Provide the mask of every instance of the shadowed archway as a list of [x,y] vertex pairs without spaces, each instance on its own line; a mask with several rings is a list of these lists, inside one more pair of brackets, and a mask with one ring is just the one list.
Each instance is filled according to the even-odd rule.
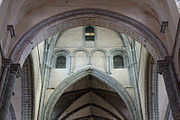
[[67,89],[72,85],[83,78],[89,75],[90,75],[96,78],[100,81],[102,82],[111,88],[119,95],[126,106],[129,112],[132,119],[132,120],[136,120],[138,116],[137,115],[137,111],[135,107],[134,103],[132,99],[129,95],[129,94],[121,84],[117,81],[111,77],[107,74],[95,68],[91,67],[87,67],[85,68],[80,70],[74,73],[68,77],[58,85],[49,98],[47,103],[46,104],[44,112],[43,117],[44,120],[49,120],[51,119],[51,115],[56,104],[59,99],[63,94],[66,89]]
[[[68,117],[73,117],[73,119],[80,117],[80,118],[84,116],[95,116],[104,117],[110,119],[111,117],[116,119],[119,120],[123,119],[127,120],[131,120],[131,116],[126,106],[120,96],[112,89],[102,82],[91,75],[89,75],[76,82],[66,89],[62,95],[58,100],[58,101],[53,109],[53,111],[51,115],[51,120],[62,120],[71,119]],[[89,106],[89,108],[88,113],[86,112],[85,113],[75,117],[75,116],[72,115],[79,113],[78,112],[85,110],[85,112]],[[106,116],[101,114],[97,114],[96,109],[99,113],[99,111],[103,111],[105,113],[109,115],[110,116]],[[102,110],[97,110],[100,109]]]

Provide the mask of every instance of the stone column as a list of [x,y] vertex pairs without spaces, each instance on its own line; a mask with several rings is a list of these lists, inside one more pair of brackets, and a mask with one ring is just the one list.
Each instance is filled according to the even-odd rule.
[[72,55],[70,55],[71,62],[70,65],[71,70],[70,68],[70,73],[73,73],[74,71],[74,66],[73,68],[74,64],[74,56]]
[[9,59],[4,59],[3,61],[2,70],[3,68],[2,72],[0,84],[0,118],[3,120],[7,120],[7,117],[10,104],[11,100],[12,92],[15,80],[18,77],[20,77],[21,69],[20,70],[20,65],[18,64],[12,64],[11,60]]
[[178,79],[174,69],[173,62],[172,58],[170,57],[166,57],[165,60],[161,60],[157,62],[158,64],[158,72],[163,75],[166,88],[169,100],[170,108],[171,108],[174,120],[180,120],[180,90]]
[[152,81],[151,86],[151,90],[149,94],[151,98],[150,99],[152,106],[150,116],[150,120],[159,120],[158,105],[158,77],[157,68],[157,64],[156,63],[152,63],[152,79],[151,83]]

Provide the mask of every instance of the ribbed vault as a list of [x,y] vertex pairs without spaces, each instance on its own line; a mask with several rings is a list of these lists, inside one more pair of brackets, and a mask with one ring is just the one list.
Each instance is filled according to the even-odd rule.
[[99,80],[95,77],[88,75],[72,85],[65,90],[65,91],[59,99],[56,104],[51,115],[51,119],[54,120],[71,120],[69,119],[76,120],[83,120],[87,119],[100,120],[131,120],[130,116],[131,116],[125,104],[121,98],[115,91]]

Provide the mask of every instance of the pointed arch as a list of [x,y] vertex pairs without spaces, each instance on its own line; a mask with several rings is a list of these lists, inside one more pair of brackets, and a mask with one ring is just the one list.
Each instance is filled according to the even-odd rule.
[[120,96],[127,107],[131,115],[132,120],[136,120],[137,118],[136,113],[137,115],[136,107],[135,109],[134,103],[132,99],[128,93],[122,85],[117,81],[113,78],[111,77],[107,74],[95,68],[91,67],[87,67],[85,68],[80,70],[74,73],[68,77],[58,85],[49,98],[47,103],[46,104],[44,112],[43,117],[44,120],[50,120],[51,116],[51,114],[56,103],[66,89],[73,84],[82,78],[88,75],[91,75],[97,78],[101,81],[106,84],[117,92],[118,95]]

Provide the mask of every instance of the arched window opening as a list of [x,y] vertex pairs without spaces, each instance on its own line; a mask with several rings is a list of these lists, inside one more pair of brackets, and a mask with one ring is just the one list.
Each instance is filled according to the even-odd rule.
[[66,57],[64,56],[59,56],[56,61],[56,68],[66,68]]
[[115,69],[118,68],[124,68],[124,66],[123,57],[119,55],[115,56],[114,55],[113,60],[114,67]]
[[85,28],[85,41],[95,41],[95,32],[94,27],[89,26]]

